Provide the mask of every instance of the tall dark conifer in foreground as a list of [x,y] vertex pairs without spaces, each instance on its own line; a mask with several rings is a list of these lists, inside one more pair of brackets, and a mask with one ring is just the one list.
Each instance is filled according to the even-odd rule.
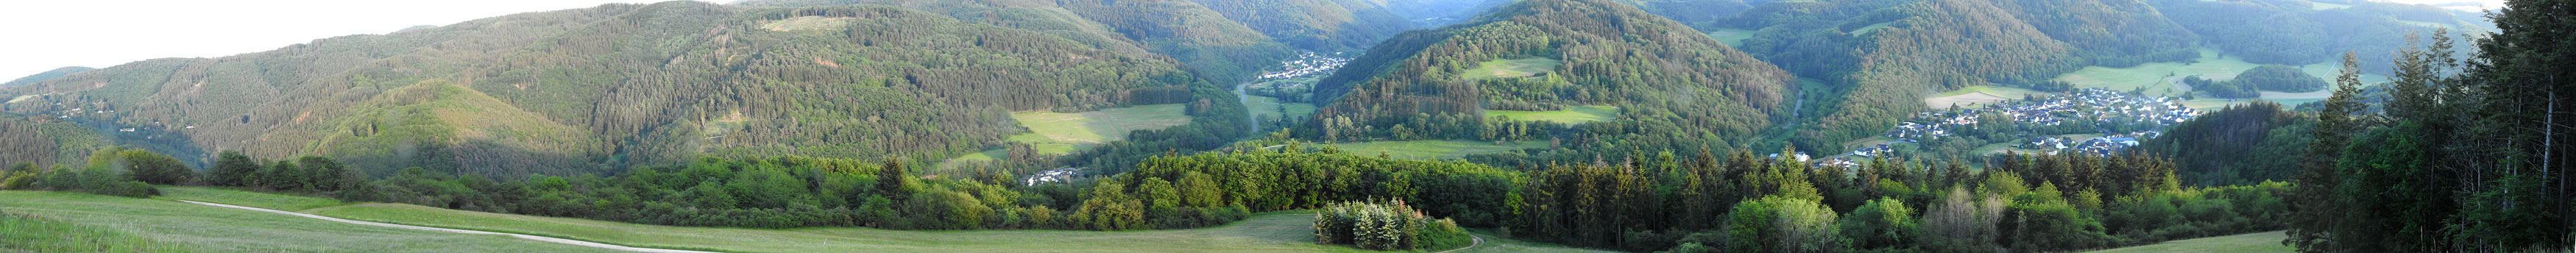
[[2300,171],[2295,179],[2300,185],[2292,199],[2296,204],[2290,205],[2293,209],[2292,226],[2284,243],[2297,247],[2303,252],[2329,252],[2333,237],[2331,233],[2337,224],[2334,210],[2338,210],[2332,189],[2340,184],[2335,165],[2355,128],[2351,117],[2368,106],[2357,101],[2360,91],[2358,60],[2350,53],[2346,53],[2342,62],[2343,68],[2337,78],[2332,97],[2320,102],[2324,109],[2318,115],[2319,123],[2312,133],[2315,137],[2303,158]]
[[2571,214],[2568,168],[2576,164],[2566,143],[2576,128],[2576,97],[2576,64],[2576,34],[2576,0],[2514,0],[2498,11],[2488,15],[2500,32],[2476,40],[2477,56],[2465,62],[2466,91],[2476,95],[2464,96],[2468,112],[2462,115],[2465,125],[2457,152],[2480,157],[2466,160],[2472,165],[2462,170],[2464,218],[2453,226],[2462,251],[2530,250],[2534,248],[2564,248],[2576,241]]

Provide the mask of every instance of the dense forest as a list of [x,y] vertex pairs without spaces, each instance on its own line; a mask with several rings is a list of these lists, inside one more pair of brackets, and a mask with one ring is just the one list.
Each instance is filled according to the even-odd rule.
[[[465,210],[662,225],[759,228],[854,227],[912,230],[1040,229],[1112,231],[1216,227],[1266,213],[1313,214],[1314,243],[1374,250],[1441,250],[1499,237],[1583,248],[1639,252],[2066,252],[2152,244],[2171,240],[2287,230],[2286,244],[2306,252],[2562,252],[2576,242],[2576,195],[2569,192],[2567,137],[2576,130],[2569,37],[2576,1],[2515,0],[2480,24],[2435,7],[2358,1],[2246,0],[1865,0],[1841,1],[1626,0],[1415,1],[1325,0],[758,0],[724,5],[685,1],[527,13],[377,35],[346,36],[224,58],[160,58],[96,70],[64,69],[0,92],[0,189],[68,191],[131,197],[157,196],[156,186],[187,185]],[[2194,61],[2210,50],[2247,63],[2239,74],[2163,77],[2225,104],[2170,126],[2068,111],[2069,124],[2016,122],[2011,111],[1932,108],[1924,96],[1981,86],[2026,88],[2025,100],[2107,89],[2059,80],[2078,70]],[[1315,112],[1285,129],[1247,129],[1250,108],[1232,90],[1298,52],[1365,52],[1313,84]],[[1187,124],[1115,134],[1124,137],[1053,156],[1007,136],[1034,131],[1014,113],[1067,113],[1177,103]],[[2151,132],[2125,151],[2035,153],[1986,146],[2038,138]],[[1401,141],[1527,144],[1502,151],[1420,161],[1342,147]],[[1884,137],[1892,125],[1937,115],[1956,124],[1937,139],[1880,140],[1890,152],[1841,154],[1856,139]],[[2236,101],[2268,92],[2332,94],[2316,102]],[[1594,108],[1608,112],[1586,120],[1516,118]],[[2300,67],[2338,59],[2340,72],[2327,81]],[[1451,20],[1429,9],[1477,8],[1482,14]],[[1028,180],[1039,171],[1080,171],[1074,177]],[[993,161],[943,162],[981,151]]]
[[[1675,22],[1614,2],[1581,0],[1518,1],[1467,22],[1440,29],[1409,32],[1386,41],[1317,85],[1316,94],[1328,104],[1292,134],[1296,137],[1332,141],[1469,139],[1476,140],[1563,140],[1574,151],[1534,154],[1547,157],[1626,156],[1640,152],[1751,143],[1749,137],[1789,110],[1784,100],[1793,77]],[[1613,106],[1619,109],[1619,118],[1572,129],[1557,123],[1486,120],[1487,110],[1547,111],[1569,106]],[[1557,67],[1521,76],[1497,76],[1483,66],[1496,61],[1553,61]]]
[[[1240,116],[1239,104],[1201,72],[1249,71],[1187,68],[1172,58],[1145,51],[1122,38],[998,27],[910,10],[878,6],[762,8],[675,2],[522,14],[387,34],[331,38],[274,51],[211,59],[164,59],[139,62],[0,91],[11,96],[34,95],[5,109],[16,114],[70,116],[128,127],[176,132],[209,149],[235,149],[259,156],[319,154],[366,166],[375,175],[391,175],[394,168],[417,166],[445,172],[512,178],[537,173],[568,175],[613,172],[626,165],[683,162],[695,155],[744,156],[797,155],[930,161],[999,146],[1000,137],[1024,131],[1005,115],[1014,111],[1078,111],[1137,104],[1192,103],[1192,115],[1222,119]],[[1228,139],[1241,133],[1219,133],[1208,139]]]

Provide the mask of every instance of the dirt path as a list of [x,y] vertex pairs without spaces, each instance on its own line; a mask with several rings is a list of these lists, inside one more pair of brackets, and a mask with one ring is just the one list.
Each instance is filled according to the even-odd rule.
[[711,253],[713,252],[699,251],[642,248],[622,246],[576,240],[519,234],[427,227],[349,220],[309,214],[240,206],[194,201],[180,200],[178,201],[196,204],[249,210],[289,215],[360,225],[436,231],[471,234],[504,235],[525,239],[574,245],[624,251],[663,253]]
[[1481,237],[1470,233],[1471,237],[1471,245],[1467,247],[1438,252],[1435,253],[1451,253],[1464,250],[1471,249],[1477,246],[1480,246],[1483,240]]

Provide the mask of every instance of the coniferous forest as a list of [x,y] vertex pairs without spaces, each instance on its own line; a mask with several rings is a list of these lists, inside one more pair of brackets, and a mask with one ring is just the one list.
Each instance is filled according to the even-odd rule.
[[[2560,252],[2576,250],[2575,154],[2565,143],[2576,137],[2576,0],[2504,0],[2491,6],[2339,0],[752,0],[723,3],[679,1],[540,11],[339,37],[220,57],[149,59],[100,68],[62,67],[0,85],[0,252],[484,252],[488,251],[893,252],[1034,251],[1111,252],[1359,251],[1850,252]],[[454,237],[453,229],[521,237]]]

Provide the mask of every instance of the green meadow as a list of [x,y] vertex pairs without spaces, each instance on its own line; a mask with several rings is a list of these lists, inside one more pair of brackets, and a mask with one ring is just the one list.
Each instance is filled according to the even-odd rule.
[[1040,112],[1013,113],[1012,117],[1032,132],[1009,136],[1006,140],[1032,144],[1040,154],[1058,154],[1069,153],[1080,148],[1124,139],[1126,134],[1133,130],[1158,129],[1187,124],[1190,118],[1184,114],[1185,104],[1161,104],[1157,105],[1143,105],[1074,113]]
[[1547,141],[1523,141],[1500,144],[1482,141],[1450,140],[1423,140],[1419,141],[1380,141],[1332,144],[1340,149],[1353,154],[1371,155],[1384,154],[1394,158],[1409,159],[1453,159],[1462,158],[1468,155],[1502,153],[1521,150],[1547,147]]
[[1567,106],[1562,109],[1551,111],[1526,111],[1488,110],[1485,116],[1489,119],[1509,118],[1513,120],[1528,121],[1548,121],[1569,124],[1578,124],[1587,122],[1606,121],[1617,118],[1619,108],[1611,106]]
[[[602,249],[534,241],[498,235],[475,235],[358,225],[254,211],[192,204],[164,199],[145,199],[61,192],[33,191],[0,191],[0,212],[32,216],[105,231],[100,233],[127,234],[200,252],[614,252]],[[270,204],[292,205],[290,200]]]

